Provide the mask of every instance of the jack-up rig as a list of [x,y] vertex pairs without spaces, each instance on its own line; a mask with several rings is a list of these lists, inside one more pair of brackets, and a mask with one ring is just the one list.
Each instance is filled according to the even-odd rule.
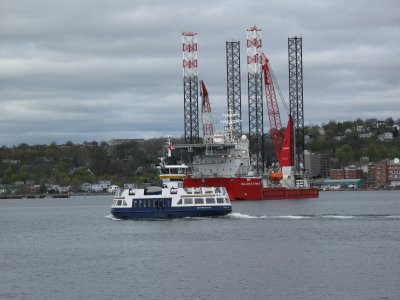
[[[185,144],[174,145],[174,148],[189,151],[191,159],[189,163],[191,170],[183,182],[184,187],[217,186],[225,186],[231,200],[267,200],[317,198],[320,190],[310,187],[304,175],[304,119],[303,96],[302,47],[302,37],[288,38],[289,76],[289,94],[290,108],[286,130],[282,126],[276,91],[283,97],[267,57],[262,50],[261,30],[256,25],[247,30],[246,42],[247,46],[248,110],[249,129],[247,137],[242,130],[240,55],[240,41],[226,41],[227,94],[227,115],[223,132],[218,134],[215,130],[209,95],[204,81],[200,80],[201,110],[201,120],[204,138],[200,138],[199,131],[198,88],[199,90],[197,49],[198,51],[197,34],[193,32],[182,32],[183,67]],[[277,163],[266,171],[265,165],[264,144],[265,140],[264,123],[263,90],[265,97],[269,122],[269,131],[274,147]]]

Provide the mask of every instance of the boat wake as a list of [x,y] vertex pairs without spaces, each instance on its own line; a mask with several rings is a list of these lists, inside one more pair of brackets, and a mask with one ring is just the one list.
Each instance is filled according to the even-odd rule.
[[379,220],[392,219],[400,219],[400,215],[378,214],[370,214],[350,215],[328,214],[323,214],[321,215],[293,215],[271,216],[267,216],[264,218],[269,219],[279,219],[300,220],[309,219],[332,220],[347,220],[354,219],[358,220],[365,219],[375,219]]
[[109,219],[115,221],[122,221],[122,219],[116,218],[111,214],[108,215],[104,217],[107,219]]
[[231,213],[225,216],[228,218],[235,219],[264,219],[267,217],[265,216],[253,216],[245,214],[237,213]]

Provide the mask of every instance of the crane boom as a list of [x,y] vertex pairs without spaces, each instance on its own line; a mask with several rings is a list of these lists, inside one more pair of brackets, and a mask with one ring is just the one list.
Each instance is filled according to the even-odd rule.
[[212,140],[212,138],[214,134],[214,126],[212,114],[211,107],[208,95],[208,92],[203,80],[200,80],[200,94],[202,98],[201,111],[202,120],[203,132],[204,141],[207,143]]
[[261,61],[264,78],[265,91],[266,95],[266,101],[271,135],[274,146],[275,152],[281,167],[293,165],[293,120],[290,115],[289,118],[286,130],[284,131],[281,124],[281,119],[274,86],[273,79],[271,74],[271,70],[268,59],[263,52],[261,55]]

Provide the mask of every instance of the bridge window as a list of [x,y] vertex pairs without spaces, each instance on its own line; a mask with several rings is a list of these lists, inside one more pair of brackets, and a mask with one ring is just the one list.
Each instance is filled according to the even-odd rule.
[[201,194],[201,188],[195,188],[194,191],[195,194]]
[[213,189],[211,188],[203,188],[205,194],[209,194],[213,193]]
[[193,193],[193,189],[191,188],[186,188],[184,189],[187,194],[192,194]]

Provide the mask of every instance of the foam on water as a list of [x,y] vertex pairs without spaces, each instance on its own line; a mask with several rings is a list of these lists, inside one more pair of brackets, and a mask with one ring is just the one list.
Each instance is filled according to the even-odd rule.
[[355,218],[355,216],[347,215],[323,215],[320,217],[324,218],[339,219],[351,219]]
[[111,214],[108,215],[104,217],[107,219],[108,219],[116,221],[120,221],[123,219],[116,218]]
[[239,213],[235,212],[236,213],[231,213],[226,216],[226,217],[234,219],[264,219],[267,217],[265,216],[253,216]]
[[310,217],[310,216],[294,215],[286,215],[282,216],[272,216],[269,218],[286,219],[309,219]]
[[319,219],[324,220],[322,219],[329,220],[347,220],[354,219],[358,220],[363,219],[388,219],[386,218],[395,219],[400,219],[400,215],[391,215],[371,214],[349,215],[343,215],[327,214],[324,214],[320,215],[291,215],[273,216],[269,216],[265,218],[274,219],[291,219],[295,220],[308,219]]

